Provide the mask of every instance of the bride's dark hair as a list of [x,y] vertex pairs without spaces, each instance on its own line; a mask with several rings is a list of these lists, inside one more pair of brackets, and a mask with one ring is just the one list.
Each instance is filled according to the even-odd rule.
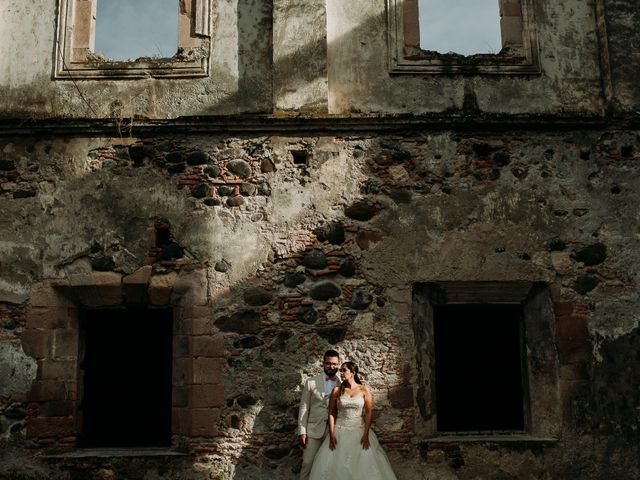
[[[359,370],[358,366],[353,362],[349,361],[342,363],[342,366],[347,368],[352,374],[353,372],[353,379],[356,384],[363,384],[358,375],[359,371]],[[343,383],[341,386],[341,390],[344,391],[345,387]]]

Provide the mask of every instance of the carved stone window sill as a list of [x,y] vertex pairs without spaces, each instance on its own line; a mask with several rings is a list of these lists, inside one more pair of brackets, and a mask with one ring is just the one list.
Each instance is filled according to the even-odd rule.
[[444,435],[432,437],[423,440],[423,444],[426,444],[430,448],[438,448],[439,444],[479,443],[494,443],[523,446],[532,445],[546,445],[558,443],[558,438],[546,437],[540,437],[524,434],[495,434],[459,435],[453,434],[451,435]]
[[76,449],[65,453],[45,455],[44,458],[55,459],[93,458],[140,457],[159,457],[186,456],[188,454],[175,451],[169,448],[161,447],[141,447],[139,448],[96,448]]

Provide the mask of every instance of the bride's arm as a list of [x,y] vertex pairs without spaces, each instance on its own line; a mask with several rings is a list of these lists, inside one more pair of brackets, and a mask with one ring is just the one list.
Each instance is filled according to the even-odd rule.
[[329,449],[334,450],[337,443],[335,435],[335,421],[337,414],[337,400],[339,395],[340,389],[339,387],[335,387],[331,393],[328,411],[329,438]]
[[362,437],[361,442],[363,449],[369,449],[369,433],[372,421],[372,410],[373,402],[371,393],[368,387],[364,385],[364,413],[365,411],[364,419],[365,423],[364,428],[364,432]]

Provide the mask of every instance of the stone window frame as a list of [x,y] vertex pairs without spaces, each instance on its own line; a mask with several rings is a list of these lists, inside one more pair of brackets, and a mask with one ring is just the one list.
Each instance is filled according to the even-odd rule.
[[[554,339],[555,326],[554,307],[549,286],[541,282],[430,282],[413,284],[413,299],[412,326],[414,331],[417,372],[417,382],[416,399],[418,410],[416,433],[424,437],[425,441],[505,441],[554,442],[559,438],[562,418],[559,382],[559,361]],[[521,305],[523,310],[524,338],[523,358],[525,378],[523,396],[525,407],[525,431],[521,434],[482,432],[472,435],[463,435],[453,432],[440,432],[437,428],[437,407],[435,403],[435,370],[434,365],[433,308],[434,304],[504,304]]]
[[142,58],[132,61],[121,61],[105,60],[95,55],[95,33],[97,0],[59,0],[57,23],[58,27],[55,48],[54,79],[70,79],[159,78],[201,77],[209,75],[211,9],[209,0],[178,0],[179,9],[178,20],[178,39],[177,52],[173,57],[160,59]]
[[541,73],[539,50],[533,5],[534,0],[499,0],[500,24],[503,50],[497,54],[479,54],[467,56],[455,54],[446,54],[420,49],[420,31],[418,5],[418,0],[387,0],[389,63],[390,74],[526,74],[533,75]]
[[67,280],[44,280],[33,285],[29,309],[26,316],[26,328],[22,335],[22,345],[25,353],[36,360],[38,365],[36,377],[27,396],[29,414],[26,421],[26,437],[44,447],[51,446],[63,451],[77,448],[83,424],[80,403],[82,399],[82,373],[80,366],[83,347],[80,317],[83,310],[135,307],[173,309],[172,381],[171,422],[172,450],[179,451],[189,447],[190,439],[214,437],[218,435],[221,409],[224,405],[224,387],[222,375],[226,365],[224,354],[224,337],[213,327],[210,308],[204,294],[194,291],[194,285],[202,282],[204,269],[152,275],[152,266],[146,266],[126,276],[113,272],[100,272],[72,275]]

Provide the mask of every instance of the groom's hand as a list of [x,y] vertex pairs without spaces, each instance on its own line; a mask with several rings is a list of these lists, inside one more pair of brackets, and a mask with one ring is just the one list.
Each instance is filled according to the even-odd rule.
[[305,434],[300,434],[299,437],[300,442],[304,449],[306,447],[307,441],[307,435]]

